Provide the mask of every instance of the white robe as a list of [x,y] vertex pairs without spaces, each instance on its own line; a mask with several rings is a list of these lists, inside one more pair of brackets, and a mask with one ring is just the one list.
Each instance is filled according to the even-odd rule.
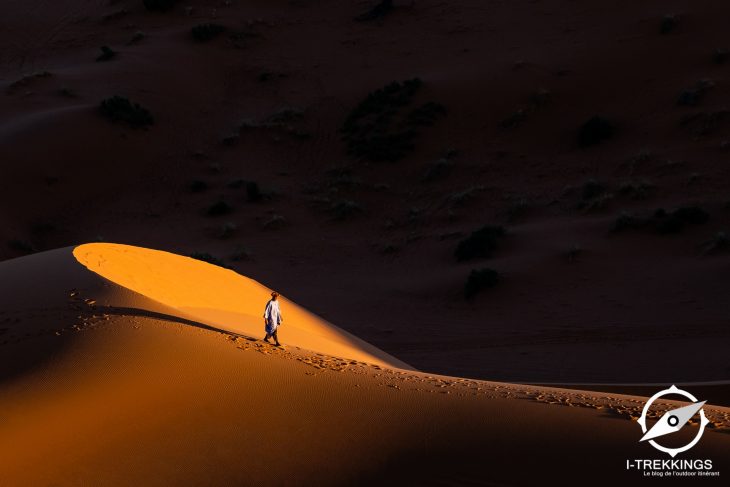
[[266,306],[263,317],[266,320],[265,331],[270,334],[274,332],[278,327],[282,320],[279,304],[278,300],[269,300]]

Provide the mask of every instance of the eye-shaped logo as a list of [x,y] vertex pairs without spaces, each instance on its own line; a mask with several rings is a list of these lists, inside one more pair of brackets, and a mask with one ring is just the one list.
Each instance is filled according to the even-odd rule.
[[[648,441],[653,447],[674,457],[679,453],[683,452],[693,447],[700,439],[706,426],[709,422],[702,408],[706,401],[699,402],[693,395],[673,385],[669,388],[661,391],[652,396],[646,403],[643,409],[642,414],[638,421],[644,434],[640,441]],[[671,394],[676,394],[684,396],[693,402],[693,404],[668,411],[647,431],[646,418],[650,407],[658,398]],[[693,440],[682,447],[676,448],[669,448],[661,445],[654,441],[655,438],[677,432],[699,411],[700,417],[700,426],[698,431]]]

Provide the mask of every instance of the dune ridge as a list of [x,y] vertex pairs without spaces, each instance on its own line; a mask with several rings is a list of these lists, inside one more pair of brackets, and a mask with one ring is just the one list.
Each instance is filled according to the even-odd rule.
[[[263,334],[263,310],[272,290],[249,278],[232,271],[191,258],[170,253],[126,245],[105,243],[94,243],[74,247],[73,254],[78,261],[92,271],[117,284],[170,307],[180,310],[183,314],[226,331],[258,337]],[[283,343],[319,352],[395,367],[412,369],[408,365],[337,327],[281,296],[280,299],[284,317],[281,333]]]

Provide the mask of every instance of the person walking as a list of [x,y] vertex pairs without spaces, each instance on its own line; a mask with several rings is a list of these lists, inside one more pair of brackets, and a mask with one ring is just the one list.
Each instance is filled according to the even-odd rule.
[[275,346],[281,346],[278,339],[277,331],[280,324],[282,324],[283,320],[279,306],[278,297],[279,296],[277,292],[271,292],[271,299],[267,302],[264,313],[265,327],[266,336],[264,337],[264,341],[268,343],[270,338],[273,337],[275,341]]

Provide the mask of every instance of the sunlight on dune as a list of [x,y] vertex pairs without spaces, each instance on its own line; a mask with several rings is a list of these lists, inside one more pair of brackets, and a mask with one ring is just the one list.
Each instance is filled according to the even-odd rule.
[[[272,291],[258,282],[229,270],[194,259],[166,252],[120,244],[92,243],[76,247],[73,252],[77,260],[90,270],[115,283],[168,306],[178,309],[185,315],[204,323],[229,331],[259,338],[263,335],[263,309]],[[328,322],[281,296],[281,305],[284,322],[279,332],[282,343],[336,356],[396,367],[409,368],[409,366]]]

